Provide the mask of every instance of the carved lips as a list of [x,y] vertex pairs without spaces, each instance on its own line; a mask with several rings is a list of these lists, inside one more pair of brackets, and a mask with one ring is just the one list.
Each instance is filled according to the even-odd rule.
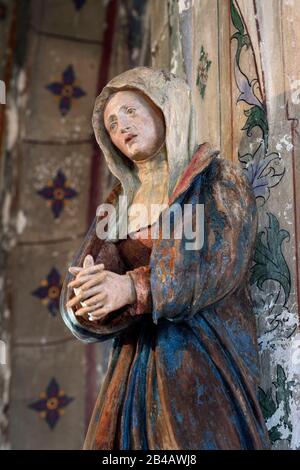
[[136,136],[137,138],[137,135],[133,134],[128,134],[126,138],[125,139],[125,144],[129,144]]

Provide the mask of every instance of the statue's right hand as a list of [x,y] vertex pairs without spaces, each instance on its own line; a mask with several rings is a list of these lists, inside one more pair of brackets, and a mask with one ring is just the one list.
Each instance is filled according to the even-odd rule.
[[101,275],[101,273],[104,269],[104,264],[94,265],[94,261],[92,255],[87,255],[83,262],[83,267],[73,266],[69,267],[69,272],[75,276],[76,276],[74,280],[69,283],[67,286],[74,289],[75,296],[67,303],[67,307],[75,306],[78,302],[81,306],[85,306],[85,304],[79,300],[80,288],[84,283],[91,279],[92,276],[100,272],[100,279],[106,277]]

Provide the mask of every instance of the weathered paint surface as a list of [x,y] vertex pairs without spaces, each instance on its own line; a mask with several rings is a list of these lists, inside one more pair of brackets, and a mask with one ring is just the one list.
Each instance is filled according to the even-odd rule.
[[[300,3],[293,0],[202,0],[198,2],[182,2],[170,0],[168,12],[171,16],[162,18],[159,24],[154,21],[152,43],[156,46],[152,53],[153,64],[158,67],[170,68],[188,81],[192,91],[199,129],[203,141],[208,141],[220,148],[223,158],[239,162],[253,189],[258,207],[258,234],[250,277],[259,338],[261,365],[260,401],[274,449],[300,449],[300,389],[299,348],[300,248],[299,238],[300,228],[300,196],[299,83]],[[211,64],[208,70],[204,98],[200,95],[197,80],[197,69],[202,46]],[[170,34],[164,37],[160,36],[160,24],[169,24]]]
[[[133,306],[123,308],[93,322],[75,316],[73,311],[64,307],[69,294],[67,289],[68,275],[63,290],[61,308],[65,322],[77,337],[86,341],[103,341],[114,336],[113,347],[107,375],[96,404],[85,443],[84,449],[260,449],[269,448],[270,443],[262,414],[258,403],[257,388],[259,377],[256,325],[248,289],[248,272],[253,253],[257,220],[255,199],[247,180],[238,167],[219,157],[207,144],[202,144],[192,159],[170,198],[169,204],[205,204],[205,245],[200,251],[185,250],[185,239],[163,239],[160,231],[160,238],[153,241],[148,268],[142,265],[146,261],[135,256],[140,240],[131,255],[133,240],[116,242],[113,259],[118,266],[118,250],[122,242],[122,258],[126,265],[119,269],[137,273],[141,272],[151,300],[151,308],[147,307],[137,315]],[[80,260],[88,253],[99,251],[97,262],[106,262],[110,259],[101,256],[103,247],[111,242],[102,241],[102,248],[95,247],[95,225],[92,226],[79,253]],[[120,186],[110,197],[112,204],[120,190]],[[137,288],[138,303],[141,297]]]

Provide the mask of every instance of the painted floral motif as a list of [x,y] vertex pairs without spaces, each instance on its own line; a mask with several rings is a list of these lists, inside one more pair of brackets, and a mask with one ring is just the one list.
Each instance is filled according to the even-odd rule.
[[281,365],[277,364],[276,379],[273,383],[275,390],[275,399],[272,388],[268,389],[266,392],[259,387],[259,400],[263,414],[268,426],[270,438],[273,443],[280,439],[286,439],[291,440],[292,432],[292,424],[290,420],[290,416],[291,412],[290,407],[290,401],[292,397],[292,393],[291,389],[295,382],[296,381],[288,381],[284,370]]
[[[290,271],[282,252],[282,244],[285,239],[290,239],[290,235],[288,231],[280,229],[278,221],[274,214],[268,212],[269,220],[269,226],[265,228],[267,232],[261,231],[257,235],[254,259],[255,264],[251,269],[250,285],[256,283],[259,288],[261,289],[264,282],[269,279],[279,282],[283,289],[285,294],[284,306],[289,298],[291,287],[291,280]],[[262,240],[264,236],[265,242]]]
[[36,192],[47,200],[48,205],[50,205],[54,216],[54,218],[58,218],[63,210],[65,205],[72,199],[78,195],[77,191],[69,186],[68,186],[66,178],[64,174],[60,169],[52,180],[49,181],[47,186]]
[[[280,228],[279,222],[274,214],[268,213],[269,225],[257,234],[254,261],[251,271],[250,282],[252,286],[253,300],[259,328],[259,334],[258,341],[261,353],[265,350],[270,358],[269,370],[263,369],[272,380],[272,387],[265,391],[260,388],[259,393],[260,403],[272,443],[281,440],[288,440],[292,448],[292,434],[296,435],[297,430],[293,431],[291,416],[295,406],[295,401],[292,396],[294,381],[288,379],[292,376],[292,370],[278,363],[277,357],[286,358],[296,332],[298,323],[293,306],[288,305],[291,289],[291,274],[283,252],[283,241],[291,239],[288,231]],[[257,76],[250,80],[240,67],[240,58],[242,51],[249,51],[249,56],[253,59],[254,55],[251,45],[251,41],[239,11],[239,2],[230,0],[231,20],[236,30],[231,39],[237,43],[235,58],[233,66],[237,88],[240,93],[236,102],[245,102],[249,107],[243,111],[246,119],[243,129],[249,139],[249,147],[252,152],[239,156],[239,160],[252,187],[257,200],[262,203],[260,209],[268,199],[272,188],[276,187],[281,181],[285,173],[284,161],[277,152],[269,153],[269,126],[265,102]],[[261,138],[257,139],[257,132],[261,132]],[[276,146],[276,150],[280,151],[281,144]],[[290,143],[284,139],[285,145]]]
[[196,83],[199,88],[202,99],[204,99],[205,92],[208,78],[208,71],[212,63],[212,61],[208,60],[208,53],[205,52],[203,46],[201,46],[200,56],[198,66],[197,79]]
[[233,1],[231,0],[230,6],[232,23],[237,30],[230,38],[237,40],[237,47],[234,64],[234,71],[237,87],[240,92],[237,102],[243,101],[252,107],[245,110],[246,122],[242,130],[246,130],[249,137],[252,135],[252,129],[259,127],[262,133],[262,136],[265,143],[265,150],[267,153],[268,143],[268,133],[269,131],[265,104],[256,96],[255,86],[259,84],[257,77],[250,81],[240,67],[240,55],[244,46],[247,50],[250,46],[250,38],[245,32],[245,28]]
[[239,160],[241,163],[244,171],[251,185],[256,198],[262,198],[263,204],[267,201],[270,195],[270,188],[272,188],[279,184],[285,172],[284,164],[278,153],[272,153],[266,156],[265,157],[264,146],[262,143],[253,154],[249,153],[242,156],[239,155]]
[[59,419],[65,412],[64,408],[72,402],[74,398],[67,396],[63,390],[60,387],[55,378],[52,378],[47,387],[45,392],[40,393],[40,399],[28,405],[28,407],[38,412],[41,419],[45,419],[50,428],[53,429],[56,425]]
[[52,316],[56,316],[59,310],[59,300],[62,284],[61,280],[61,276],[57,269],[53,267],[48,274],[47,277],[40,282],[40,287],[33,291],[32,294],[40,299],[42,303],[47,307]]
[[85,5],[86,1],[87,0],[73,0],[73,2],[75,6],[76,10],[78,10],[78,11]]
[[236,58],[237,63],[239,63],[240,55],[242,48],[245,47],[248,49],[250,45],[250,39],[248,34],[245,34],[245,28],[243,23],[235,6],[233,1],[231,1],[230,5],[231,15],[231,19],[234,26],[236,28],[237,32],[233,34],[232,38],[236,39],[238,43]]
[[[242,129],[247,131],[247,134],[250,138],[252,135],[252,131],[255,127],[259,127],[262,132],[263,139],[265,143],[266,153],[268,148],[268,138],[269,132],[267,119],[266,114],[265,106],[263,105],[259,106],[255,105],[250,108],[244,111],[244,115],[247,117],[246,122]],[[243,90],[238,100],[241,100],[241,96],[245,93]]]
[[70,110],[72,105],[73,99],[77,99],[87,94],[82,88],[75,84],[76,79],[74,70],[72,65],[69,65],[62,74],[62,82],[54,82],[45,86],[50,92],[59,97],[59,110],[64,117]]

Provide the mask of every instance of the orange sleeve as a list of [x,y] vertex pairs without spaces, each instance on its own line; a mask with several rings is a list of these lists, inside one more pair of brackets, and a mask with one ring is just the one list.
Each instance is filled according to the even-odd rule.
[[148,313],[152,314],[152,298],[150,280],[150,266],[143,266],[127,272],[128,275],[130,275],[134,285],[136,293],[136,300],[129,308],[131,315],[139,315]]

